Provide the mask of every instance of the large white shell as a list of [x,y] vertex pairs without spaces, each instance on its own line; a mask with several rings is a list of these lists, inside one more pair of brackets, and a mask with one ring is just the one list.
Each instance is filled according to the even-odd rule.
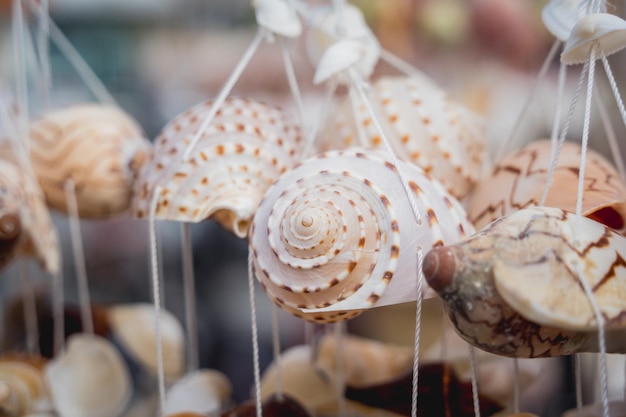
[[148,216],[156,187],[161,187],[156,214],[159,219],[198,222],[210,217],[216,218],[220,223],[240,237],[245,237],[250,222],[265,191],[281,173],[296,163],[302,147],[299,128],[278,109],[265,104],[242,99],[228,99],[191,153],[189,160],[183,161],[182,155],[210,109],[212,102],[201,103],[173,119],[156,140],[153,158],[144,168],[138,181],[132,210],[135,216],[144,218]]
[[68,179],[74,180],[79,216],[87,218],[99,218],[121,213],[129,207],[134,179],[139,167],[148,156],[150,143],[144,138],[140,128],[127,114],[115,107],[93,104],[68,107],[52,111],[31,123],[30,130],[30,145],[32,166],[51,207],[67,212],[66,201],[65,184]]
[[204,415],[208,415],[216,413],[222,410],[227,404],[230,398],[232,390],[231,384],[227,377],[219,371],[204,369],[198,370],[186,375],[172,386],[169,390],[166,396],[165,409],[164,414],[167,415],[179,413],[198,413]]
[[[156,335],[155,326],[155,312],[153,304],[143,303],[116,305],[108,309],[108,316],[114,338],[121,343],[124,350],[152,375],[156,375],[157,369]],[[175,316],[165,310],[161,310],[161,330],[164,364],[164,373],[167,380],[177,380],[184,372],[184,362],[185,349],[183,328]]]
[[544,7],[541,14],[543,22],[548,31],[558,39],[563,42],[567,41],[574,27],[580,18],[584,16],[586,5],[582,0],[550,0]]
[[[551,160],[550,143],[547,139],[531,143],[498,162],[490,176],[480,181],[471,195],[467,208],[468,215],[477,228],[482,228],[496,219],[519,209],[539,205],[547,180],[547,175]],[[626,184],[619,174],[607,160],[595,151],[589,148],[587,155],[582,213],[586,216],[595,219],[620,232],[626,231]],[[553,176],[553,181],[544,205],[558,208],[575,213],[577,195],[581,150],[581,145],[571,142],[564,142]]]
[[597,43],[599,49],[596,53],[596,59],[600,59],[600,54],[607,56],[617,52],[626,47],[626,21],[614,15],[606,13],[596,13],[581,18],[572,31],[566,43],[561,56],[561,62],[565,64],[578,64],[586,62],[589,58],[592,46]]
[[7,417],[20,417],[33,414],[31,413],[50,411],[51,407],[50,396],[46,382],[42,371],[36,365],[17,359],[8,359],[0,358],[0,415]]
[[287,0],[253,0],[253,5],[255,9],[255,13],[257,24],[263,27],[273,33],[287,37],[296,38],[302,33],[302,27],[300,21],[294,8]]
[[112,344],[103,338],[85,334],[75,334],[68,341],[66,351],[49,363],[46,368],[46,378],[48,382],[56,409],[62,417],[113,417],[121,415],[132,395],[132,388],[130,374],[121,356]]
[[[427,251],[430,247],[458,241],[474,230],[456,199],[447,193],[441,184],[413,165],[404,163],[400,166],[413,192],[423,222],[418,225],[395,167],[382,153],[354,149],[324,153],[309,159],[283,175],[268,191],[254,219],[250,240],[255,274],[270,297],[283,309],[311,321],[328,322],[354,317],[364,309],[415,300],[417,296],[417,247]],[[424,287],[424,298],[435,294]]]
[[[384,77],[376,81],[369,93],[369,97],[382,125],[384,132],[396,154],[408,161],[415,163],[442,183],[451,194],[458,198],[465,196],[481,175],[487,163],[485,135],[482,119],[448,97],[445,92],[424,75],[415,73],[411,76]],[[346,99],[325,131],[327,139],[323,145],[325,149],[336,149],[360,144],[359,133],[363,132],[368,146],[385,149],[380,136],[364,103],[358,102],[356,118],[350,101]]]

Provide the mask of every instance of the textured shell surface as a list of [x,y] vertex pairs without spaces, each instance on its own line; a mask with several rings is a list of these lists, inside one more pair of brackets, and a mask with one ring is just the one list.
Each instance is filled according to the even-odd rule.
[[[465,212],[456,199],[447,193],[441,184],[414,165],[401,162],[401,168],[407,179],[422,220],[421,225],[417,223],[396,167],[382,153],[357,149],[323,153],[307,160],[283,175],[268,191],[255,216],[250,241],[255,274],[271,299],[284,309],[309,321],[330,322],[354,317],[364,309],[410,301],[417,299],[417,247],[425,251],[432,247],[458,241],[473,233],[473,226],[467,221]],[[423,297],[431,297],[435,294],[424,285]]]
[[0,359],[0,415],[10,417],[21,417],[39,411],[50,410],[50,397],[44,376],[42,370],[32,365],[22,361],[13,359],[6,360]]
[[153,158],[144,168],[136,184],[136,191],[132,209],[135,216],[142,218],[148,217],[155,190],[160,189],[156,211],[156,218],[192,222],[198,222],[212,217],[240,237],[245,237],[250,222],[266,189],[274,182],[279,175],[297,162],[301,149],[300,128],[279,109],[262,103],[243,99],[230,98],[226,100],[216,116],[193,150],[187,160],[183,160],[183,154],[211,108],[212,102],[201,103],[173,119],[164,129],[156,140]]
[[[487,163],[485,132],[482,118],[450,99],[445,92],[424,74],[416,73],[410,76],[383,77],[373,83],[369,96],[375,112],[378,116],[386,136],[397,155],[419,166],[442,183],[453,196],[460,198],[466,195],[476,181],[480,178]],[[323,143],[324,149],[335,149],[358,145],[378,148],[382,148],[384,144],[367,108],[358,98],[355,110],[348,98],[340,107],[325,131],[327,140]],[[361,143],[360,134],[367,144]]]
[[56,209],[67,212],[65,185],[70,178],[74,183],[79,216],[86,218],[100,218],[119,214],[129,208],[134,180],[140,165],[148,158],[150,145],[137,124],[130,116],[118,108],[99,104],[86,104],[57,109],[44,114],[30,124],[30,145],[32,165],[50,206]]
[[561,55],[561,62],[568,65],[584,63],[588,60],[593,46],[597,44],[596,59],[599,59],[601,55],[607,56],[626,48],[626,21],[617,16],[606,13],[596,13],[582,17],[574,27],[569,37],[566,42],[564,49]]
[[580,18],[583,17],[586,7],[582,0],[550,0],[542,10],[542,20],[547,30],[559,40],[563,42],[567,41],[574,27]]
[[[546,184],[548,171],[551,161],[550,143],[547,139],[534,142],[507,156],[495,166],[490,176],[480,181],[472,193],[467,206],[468,215],[477,228],[481,228],[512,211],[538,205]],[[592,149],[588,149],[586,164],[582,212],[585,216],[595,219],[620,232],[626,231],[626,183],[608,161]],[[544,206],[559,208],[566,211],[575,212],[577,195],[581,150],[581,145],[571,142],[564,142],[553,176],[553,182],[546,199]]]

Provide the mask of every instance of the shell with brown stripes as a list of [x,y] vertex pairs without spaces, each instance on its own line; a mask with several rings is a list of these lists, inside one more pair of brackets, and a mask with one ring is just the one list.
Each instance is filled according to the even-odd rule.
[[150,147],[149,142],[144,138],[140,128],[133,119],[119,108],[97,104],[85,104],[50,111],[30,125],[30,145],[32,165],[50,206],[56,209],[67,212],[65,187],[66,181],[72,179],[74,183],[79,216],[85,218],[100,218],[115,215],[127,210],[130,204],[133,184],[138,169],[148,156]]
[[144,168],[137,182],[132,211],[136,217],[148,217],[156,187],[161,187],[155,217],[162,219],[196,222],[212,217],[240,237],[246,237],[249,224],[265,191],[279,175],[297,162],[302,147],[299,127],[279,109],[263,103],[242,99],[229,98],[224,103],[214,119],[193,150],[187,160],[183,160],[183,154],[211,108],[212,102],[200,103],[173,119],[156,140],[153,159]]
[[[491,175],[480,182],[473,191],[468,206],[468,213],[477,228],[482,228],[494,220],[515,210],[538,205],[547,181],[547,175],[551,160],[549,140],[541,140],[533,142],[521,149],[507,156],[496,165]],[[607,159],[589,148],[587,155],[582,212],[587,216],[623,233],[626,229],[626,183]],[[554,173],[553,182],[546,199],[544,206],[555,207],[575,213],[580,163],[581,145],[571,142],[564,142]]]
[[[461,198],[467,194],[475,182],[480,178],[487,163],[485,132],[482,119],[458,103],[451,100],[443,90],[423,74],[416,73],[410,76],[383,77],[373,83],[369,96],[375,112],[379,117],[383,130],[396,154],[408,161],[416,164],[442,183],[453,196]],[[364,103],[359,100],[355,110],[349,100],[345,100],[325,130],[327,140],[323,143],[324,149],[337,149],[356,145],[365,146],[359,138],[362,133],[368,147],[384,149],[380,135]]]
[[[450,244],[472,234],[473,226],[467,221],[465,211],[440,183],[414,165],[402,162],[400,167],[409,181],[422,222],[418,224],[395,167],[383,153],[369,150],[350,149],[343,151],[330,151],[309,159],[282,175],[267,192],[254,218],[250,241],[255,275],[271,299],[281,308],[299,317],[316,322],[332,322],[354,317],[365,309],[410,301],[417,299],[417,247],[425,251],[436,245]],[[435,293],[424,285],[423,297],[433,297]]]
[[626,326],[626,238],[596,221],[583,217],[579,219],[574,215],[555,208],[533,207],[515,212],[494,222],[468,240],[451,246],[435,248],[425,256],[423,267],[425,276],[431,287],[439,293],[450,318],[460,335],[468,342],[484,350],[505,356],[534,357],[566,355],[581,351],[597,351],[597,323],[589,301],[579,280],[584,278],[591,287],[607,328],[607,350],[615,352],[626,352],[624,333]]

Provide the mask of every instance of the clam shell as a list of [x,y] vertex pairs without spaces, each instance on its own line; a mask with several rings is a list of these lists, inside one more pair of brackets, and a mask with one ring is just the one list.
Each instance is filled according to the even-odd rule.
[[574,27],[580,18],[584,16],[586,5],[582,0],[551,0],[543,7],[541,15],[542,19],[545,26],[551,34],[555,36],[559,40],[563,42],[567,41]]
[[126,113],[115,107],[93,104],[61,108],[47,113],[30,124],[30,145],[32,166],[44,192],[48,203],[53,208],[67,212],[65,186],[66,180],[73,179],[75,186],[79,216],[85,218],[99,218],[115,215],[125,211],[129,207],[134,179],[139,167],[148,156],[150,143],[144,138],[140,128]]
[[220,411],[229,401],[232,391],[232,387],[230,382],[226,376],[220,372],[214,370],[202,369],[188,374],[174,384],[169,390],[166,396],[165,409],[164,413],[167,415],[181,413],[198,413],[202,415],[209,415]]
[[[471,196],[467,207],[468,215],[477,228],[482,228],[494,220],[519,209],[538,205],[546,184],[548,170],[551,162],[550,143],[547,139],[534,142],[507,156],[496,165],[490,176],[478,183]],[[589,148],[587,155],[583,203],[582,210],[584,215],[595,219],[620,232],[626,231],[626,184],[610,163],[598,153]],[[575,213],[580,163],[581,145],[571,142],[564,142],[554,173],[553,182],[545,202],[546,206],[558,208]]]
[[20,417],[41,411],[50,410],[50,396],[42,370],[31,364],[20,360],[0,358],[0,415],[7,417]]
[[[412,164],[400,163],[415,197],[416,204],[423,221],[418,225],[394,165],[381,153],[356,149],[324,153],[309,159],[283,175],[267,192],[255,216],[250,238],[254,272],[270,298],[286,311],[310,321],[329,322],[355,317],[363,309],[415,300],[417,296],[417,247],[427,250],[431,247],[457,241],[474,231],[457,200],[447,193],[441,184]],[[431,297],[435,293],[424,287],[423,297]]]
[[[614,15],[606,13],[596,13],[581,18],[573,29],[566,43],[561,56],[561,62],[567,65],[585,63],[589,58],[592,46],[597,43],[599,51],[604,55],[607,56],[617,52],[626,47],[626,21]],[[596,59],[601,57],[596,54]]]
[[282,36],[294,38],[300,36],[302,29],[301,23],[293,6],[284,0],[253,0],[255,11],[256,20],[258,25],[263,27],[271,32]]
[[[448,97],[445,92],[441,89],[425,75],[416,73],[410,77],[406,76],[384,77],[374,83],[369,93],[369,97],[382,125],[384,132],[396,154],[408,161],[416,164],[442,183],[451,194],[458,198],[465,196],[480,177],[487,163],[485,135],[482,119]],[[363,132],[368,145],[377,148],[383,148],[383,144],[378,130],[375,126],[364,103],[357,106],[355,118],[351,103],[347,100],[340,107],[335,117],[326,128],[326,140],[323,144],[324,149],[332,149],[343,148],[359,144],[359,129]]]
[[227,99],[206,132],[199,141],[186,161],[182,160],[182,154],[194,136],[211,107],[211,102],[201,103],[178,116],[171,121],[156,140],[153,158],[144,168],[138,180],[132,210],[134,215],[141,218],[147,217],[156,187],[161,187],[156,214],[158,219],[198,222],[210,217],[215,218],[225,227],[240,237],[245,237],[250,222],[265,191],[280,174],[295,164],[301,151],[300,129],[277,108],[265,104],[242,99]]

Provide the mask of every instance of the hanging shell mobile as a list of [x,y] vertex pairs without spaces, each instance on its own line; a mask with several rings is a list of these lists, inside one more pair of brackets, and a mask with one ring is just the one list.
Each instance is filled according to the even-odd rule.
[[252,218],[265,191],[278,176],[296,163],[302,147],[299,127],[279,109],[259,102],[232,98],[226,100],[213,121],[192,151],[188,159],[183,158],[183,154],[211,107],[212,102],[201,103],[173,119],[156,140],[153,158],[144,168],[138,180],[132,211],[136,217],[147,218],[155,192],[160,189],[155,218],[193,222],[213,218],[240,237],[245,237]]
[[128,209],[130,202],[134,180],[139,169],[149,155],[150,144],[144,137],[140,128],[130,116],[118,108],[99,104],[87,104],[52,110],[30,124],[30,153],[32,165],[50,206],[61,211],[68,212],[65,187],[68,180],[73,180],[79,216],[85,218],[100,218],[116,215]]
[[591,288],[604,318],[607,331],[607,352],[625,353],[626,303],[624,288],[626,281],[626,238],[598,222],[584,217],[580,218],[556,208],[536,207],[521,210],[496,221],[466,241],[451,246],[435,248],[424,259],[423,270],[428,283],[440,296],[449,317],[462,337],[471,344],[489,352],[512,357],[540,357],[565,355],[586,351],[598,351],[597,322],[579,279],[585,279]]
[[[417,250],[459,241],[473,232],[473,226],[467,221],[465,212],[455,198],[448,194],[441,184],[414,165],[401,163],[400,169],[405,173],[422,219],[418,225],[395,166],[381,153],[356,149],[324,153],[309,159],[284,174],[267,192],[255,216],[250,241],[255,275],[272,300],[288,312],[310,321],[330,322],[351,318],[368,308],[405,302],[417,299]],[[435,294],[425,286],[422,296],[431,298]]]

